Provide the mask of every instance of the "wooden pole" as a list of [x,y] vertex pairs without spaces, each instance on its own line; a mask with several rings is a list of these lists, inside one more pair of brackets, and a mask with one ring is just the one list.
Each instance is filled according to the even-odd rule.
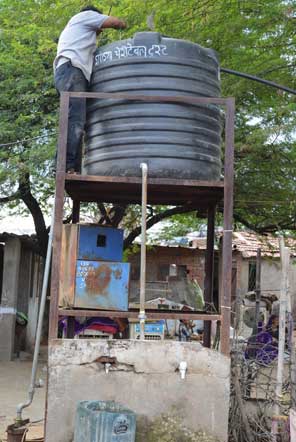
[[280,300],[279,323],[278,357],[277,374],[275,396],[274,414],[272,426],[272,433],[273,441],[276,442],[277,438],[278,430],[278,421],[275,420],[275,417],[280,415],[280,403],[282,396],[283,375],[284,367],[285,335],[286,323],[287,301],[288,283],[289,271],[290,257],[290,253],[289,249],[285,247],[284,239],[281,235],[279,242],[280,242],[280,250],[282,271],[281,284]]
[[54,217],[55,221],[54,225],[53,248],[52,264],[51,291],[49,325],[49,339],[56,339],[58,334],[58,320],[60,280],[61,250],[62,227],[63,223],[64,194],[65,182],[66,152],[68,129],[69,99],[69,92],[62,92],[61,94],[59,128],[59,133],[57,157],[56,188],[55,203],[55,213]]
[[233,207],[233,195],[234,173],[234,130],[235,108],[235,103],[234,99],[229,99],[227,103],[225,131],[225,153],[224,204],[223,244],[222,273],[221,302],[221,313],[222,317],[221,326],[221,352],[225,355],[230,356],[230,336],[231,314],[231,299],[232,277],[232,259]]
[[258,333],[258,324],[260,316],[260,312],[261,292],[261,251],[260,247],[257,251],[256,270],[256,286],[255,290],[256,296],[256,300],[255,319],[253,333],[255,337]]
[[[291,407],[296,413],[296,349],[296,345],[294,337],[294,330],[292,330],[291,343],[291,350],[290,371],[291,391]],[[292,324],[294,324],[293,318],[292,320]]]
[[[211,206],[208,210],[207,238],[207,246],[205,264],[205,274],[204,295],[204,299],[207,306],[212,305],[213,301],[213,294],[214,272],[214,252],[215,230],[215,213],[216,209],[215,206]],[[203,343],[206,348],[211,348],[211,321],[204,321],[204,334]]]
[[296,413],[296,344],[294,336],[294,326],[292,298],[290,288],[289,279],[288,282],[288,292],[287,307],[287,311],[289,327],[289,338],[290,360],[290,372],[291,394],[291,407]]

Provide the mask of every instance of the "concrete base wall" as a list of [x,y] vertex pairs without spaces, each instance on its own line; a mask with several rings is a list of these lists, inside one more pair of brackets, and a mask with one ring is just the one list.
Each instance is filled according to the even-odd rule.
[[[114,400],[133,410],[137,415],[137,442],[160,442],[169,440],[178,442],[219,440],[223,442],[227,440],[229,393],[230,359],[217,352],[203,348],[200,344],[169,341],[162,342],[117,340],[104,341],[94,340],[53,340],[49,347],[49,367],[48,406],[46,426],[46,442],[72,442],[73,438],[75,412],[78,400]],[[117,359],[107,375],[105,365],[98,360],[104,356]],[[187,361],[188,367],[185,380],[181,380],[178,368],[181,361]],[[198,432],[202,430],[208,434],[210,438],[201,438]],[[171,439],[166,438],[169,431],[174,435]]]

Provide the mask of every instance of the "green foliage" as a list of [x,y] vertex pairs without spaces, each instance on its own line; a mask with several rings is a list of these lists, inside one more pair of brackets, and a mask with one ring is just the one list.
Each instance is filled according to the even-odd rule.
[[139,425],[137,424],[136,442],[140,442],[144,440],[147,442],[219,442],[216,437],[201,430],[199,431],[193,431],[184,424],[184,420],[182,417],[182,410],[174,411],[166,415],[162,415],[148,423],[139,417]]
[[161,230],[159,234],[159,239],[172,239],[176,237],[181,237],[189,233],[199,231],[200,227],[207,221],[197,218],[196,212],[193,212],[189,214],[180,214],[172,216],[164,225]]
[[[2,146],[0,153],[0,194],[6,197],[16,192],[22,175],[29,173],[33,193],[43,211],[47,210],[49,196],[53,194],[53,180],[50,174],[50,165],[55,152],[58,113],[58,99],[53,84],[52,62],[55,56],[57,38],[69,18],[88,2],[79,0],[60,1],[42,0],[0,0],[0,144],[28,140],[11,146]],[[103,0],[99,4],[107,14],[112,6],[111,14],[127,19],[128,29],[122,32],[106,30],[98,43],[102,44],[115,39],[131,37],[135,31],[148,30],[147,17],[154,22],[155,30],[172,37],[190,40],[214,49],[219,53],[222,66],[260,76],[294,88],[296,84],[295,38],[295,6],[292,0],[170,0],[115,0],[111,2]],[[294,171],[296,167],[295,128],[296,97],[253,82],[222,74],[223,96],[235,96],[237,105],[236,132],[236,151],[235,214],[238,221],[262,231],[274,230],[280,227],[295,230],[295,184]],[[174,234],[179,234],[187,224],[196,231],[196,215],[181,215],[174,218]],[[139,212],[132,211],[127,218],[126,225],[129,230],[139,219]],[[23,208],[18,199],[10,202],[10,207]]]

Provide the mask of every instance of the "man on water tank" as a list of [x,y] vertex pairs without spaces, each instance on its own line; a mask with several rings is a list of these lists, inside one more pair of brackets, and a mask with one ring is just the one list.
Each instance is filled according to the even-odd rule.
[[[93,6],[85,6],[79,13],[72,17],[61,34],[58,42],[57,55],[54,61],[54,73],[56,89],[60,92],[67,91],[83,92],[88,90],[90,78],[92,73],[93,60],[93,56],[96,49],[96,37],[101,33],[103,28],[124,29],[126,26],[125,22],[115,17],[104,15],[100,10]],[[69,119],[66,162],[66,171],[71,174],[79,170],[79,163],[81,144],[86,118],[86,100],[78,98],[71,98],[69,108]]]

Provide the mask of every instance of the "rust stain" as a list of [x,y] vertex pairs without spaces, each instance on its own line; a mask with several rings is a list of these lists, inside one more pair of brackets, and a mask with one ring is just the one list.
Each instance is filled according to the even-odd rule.
[[119,279],[118,280],[122,278],[122,270],[121,268],[117,268],[114,272],[114,275],[115,279]]
[[102,257],[100,256],[98,256],[94,254],[84,254],[84,256],[83,254],[81,258],[78,259],[87,260],[85,261],[90,260],[102,260]]
[[97,294],[106,295],[105,291],[110,283],[111,281],[111,276],[112,272],[111,268],[107,265],[102,265],[97,268],[90,268],[85,278],[85,283],[87,292],[91,294]]

